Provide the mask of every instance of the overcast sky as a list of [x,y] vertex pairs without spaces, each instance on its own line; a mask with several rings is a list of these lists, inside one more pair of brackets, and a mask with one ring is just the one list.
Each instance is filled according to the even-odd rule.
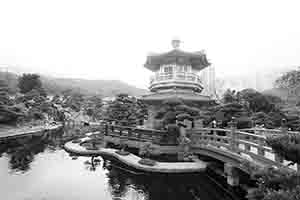
[[140,87],[147,87],[150,73],[143,67],[148,53],[153,52],[161,53],[171,50],[171,40],[175,37],[182,40],[181,49],[188,51],[196,51],[205,50],[209,59],[215,67],[217,75],[225,74],[244,74],[249,71],[300,65],[300,1],[291,1],[287,0],[279,1],[255,0],[247,1],[241,0],[197,1],[153,0],[149,1],[113,0],[81,0],[0,0],[0,64],[5,64],[21,66],[31,70],[56,76],[71,77],[91,79],[118,79]]

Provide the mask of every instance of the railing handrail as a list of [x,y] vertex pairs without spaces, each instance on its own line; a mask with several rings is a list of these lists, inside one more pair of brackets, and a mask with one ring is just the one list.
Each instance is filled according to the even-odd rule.
[[[150,82],[156,82],[173,81],[178,81],[182,80],[190,82],[193,82],[202,83],[202,82],[199,75],[193,72],[178,72],[170,73],[160,72],[150,77]],[[191,77],[195,79],[193,80],[189,80],[188,77]],[[180,77],[179,79],[179,76],[183,76],[185,78]],[[166,77],[168,79],[163,79]],[[162,79],[164,80],[159,80]]]
[[241,129],[239,130],[245,131],[264,132],[270,134],[268,133],[279,134],[287,133],[290,134],[300,134],[300,132],[298,131],[292,131],[285,129],[268,129],[259,127],[256,127],[252,128]]
[[116,125],[108,125],[108,127],[120,128],[125,129],[129,129],[137,131],[141,131],[148,132],[149,130],[149,133],[166,133],[166,131],[159,130],[147,128],[141,128],[128,126]]

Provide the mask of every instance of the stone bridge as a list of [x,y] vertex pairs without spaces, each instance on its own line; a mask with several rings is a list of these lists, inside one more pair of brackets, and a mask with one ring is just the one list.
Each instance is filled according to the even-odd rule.
[[[284,134],[291,134],[296,132],[290,132],[286,130],[251,129],[237,129],[232,123],[230,127],[226,129],[216,128],[204,128],[190,129],[186,130],[187,136],[191,139],[190,148],[191,153],[213,158],[224,163],[224,171],[227,177],[227,182],[231,185],[235,185],[239,184],[238,171],[243,171],[247,173],[251,173],[247,163],[254,166],[259,167],[273,166],[274,167],[284,167],[290,170],[299,170],[299,166],[287,166],[290,162],[285,160],[275,153],[266,143],[266,136],[276,136]],[[105,141],[117,144],[123,143],[130,147],[139,148],[145,142],[151,142],[155,148],[153,154],[177,154],[180,150],[180,145],[167,143],[169,142],[164,139],[169,134],[165,131],[113,125],[105,125]]]

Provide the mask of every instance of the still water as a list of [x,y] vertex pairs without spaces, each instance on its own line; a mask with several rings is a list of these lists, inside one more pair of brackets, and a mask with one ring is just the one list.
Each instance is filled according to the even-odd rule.
[[59,132],[40,136],[34,136],[15,139],[0,142],[0,199],[3,200],[122,200],[185,200],[221,200],[231,199],[221,188],[204,174],[182,175],[154,175],[144,174],[130,169],[123,166],[117,162],[105,157],[99,157],[94,161],[89,157],[75,157],[66,152],[61,148],[64,141],[63,133]]

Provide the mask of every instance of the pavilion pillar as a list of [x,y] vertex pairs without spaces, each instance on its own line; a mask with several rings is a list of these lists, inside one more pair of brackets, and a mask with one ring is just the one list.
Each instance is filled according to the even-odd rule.
[[224,166],[224,171],[226,175],[227,179],[227,184],[229,184],[231,186],[238,186],[239,184],[239,176],[238,169],[233,166],[233,165],[229,163],[225,163]]

